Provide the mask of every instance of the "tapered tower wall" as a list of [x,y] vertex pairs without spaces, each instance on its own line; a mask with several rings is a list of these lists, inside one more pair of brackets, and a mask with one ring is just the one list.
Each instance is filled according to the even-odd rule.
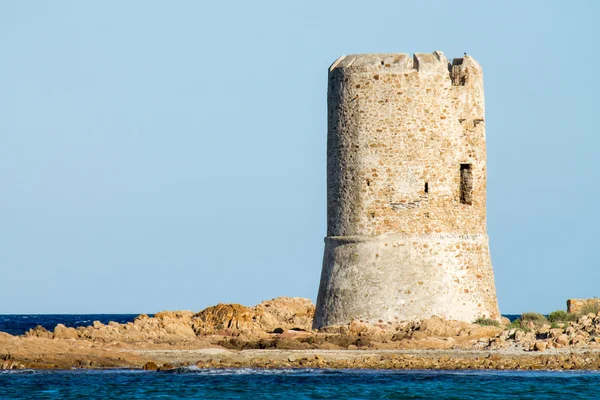
[[469,56],[449,61],[440,51],[429,54],[376,54],[343,56],[330,67],[328,94],[328,162],[327,167],[328,227],[322,273],[315,318],[315,327],[347,323],[356,318],[373,322],[422,319],[433,315],[470,322],[479,317],[499,318],[486,226],[486,157],[483,80],[480,65]]

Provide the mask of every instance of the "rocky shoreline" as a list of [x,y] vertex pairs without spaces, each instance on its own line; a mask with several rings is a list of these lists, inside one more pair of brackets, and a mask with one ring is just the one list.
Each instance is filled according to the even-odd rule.
[[347,325],[327,327],[318,331],[311,329],[314,306],[309,300],[298,298],[278,298],[249,307],[233,304],[220,304],[195,313],[188,311],[162,312],[150,317],[143,315],[126,324],[95,322],[92,326],[72,328],[59,324],[51,332],[39,326],[18,337],[0,332],[0,369],[138,368],[161,371],[182,368],[358,368],[381,369],[453,369],[562,370],[579,369],[600,370],[600,312],[576,316],[564,313],[564,321],[550,321],[538,314],[524,314],[522,320],[515,323],[506,320],[501,324],[488,320],[471,323],[444,320],[438,317],[414,322],[379,321],[375,323],[356,320]]
[[366,369],[397,369],[412,370],[433,369],[446,370],[485,369],[510,370],[600,370],[600,351],[575,352],[563,351],[554,354],[540,355],[539,353],[517,354],[513,352],[493,351],[489,352],[481,351],[453,350],[442,351],[438,350],[416,350],[412,351],[392,350],[290,350],[246,350],[241,352],[219,353],[207,353],[197,352],[187,355],[180,352],[178,358],[197,358],[195,362],[182,362],[177,365],[170,362],[170,355],[154,352],[153,356],[164,363],[149,362],[142,367],[146,369],[163,371],[192,366],[198,368],[255,368],[274,369],[297,368]]

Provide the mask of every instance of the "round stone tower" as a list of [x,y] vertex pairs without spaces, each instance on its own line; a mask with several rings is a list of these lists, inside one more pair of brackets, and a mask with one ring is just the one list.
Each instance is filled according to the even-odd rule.
[[441,51],[430,54],[374,54],[342,56],[330,67],[328,86],[328,149],[327,157],[328,229],[314,327],[345,324],[356,318],[373,323],[423,319],[435,315],[445,318],[471,322],[479,317],[500,318],[486,230],[486,159],[483,80],[481,66],[469,56],[448,61]]

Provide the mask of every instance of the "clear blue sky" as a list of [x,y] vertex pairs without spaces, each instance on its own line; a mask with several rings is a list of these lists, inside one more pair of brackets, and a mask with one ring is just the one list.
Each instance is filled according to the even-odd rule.
[[339,55],[351,53],[444,51],[450,59],[468,52],[484,67],[488,148],[488,227],[501,312],[512,313],[534,310],[542,312],[563,308],[566,298],[600,296],[598,179],[600,60],[598,52],[600,1],[505,1],[271,1],[207,2],[195,1],[0,1],[0,313],[32,313],[153,312],[164,309],[200,309],[219,302],[238,302],[249,305],[277,296],[303,296],[316,300],[326,225],[326,69]]

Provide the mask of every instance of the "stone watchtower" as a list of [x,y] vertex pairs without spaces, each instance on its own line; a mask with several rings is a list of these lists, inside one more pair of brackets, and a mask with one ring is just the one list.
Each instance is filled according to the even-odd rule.
[[448,61],[441,51],[430,54],[374,54],[342,56],[330,67],[328,85],[328,144],[327,157],[328,227],[321,280],[314,323],[315,328],[347,323],[356,318],[373,323],[423,319],[435,315],[445,318],[471,322],[479,317],[500,318],[486,231],[486,160],[483,81],[481,66],[469,56]]

